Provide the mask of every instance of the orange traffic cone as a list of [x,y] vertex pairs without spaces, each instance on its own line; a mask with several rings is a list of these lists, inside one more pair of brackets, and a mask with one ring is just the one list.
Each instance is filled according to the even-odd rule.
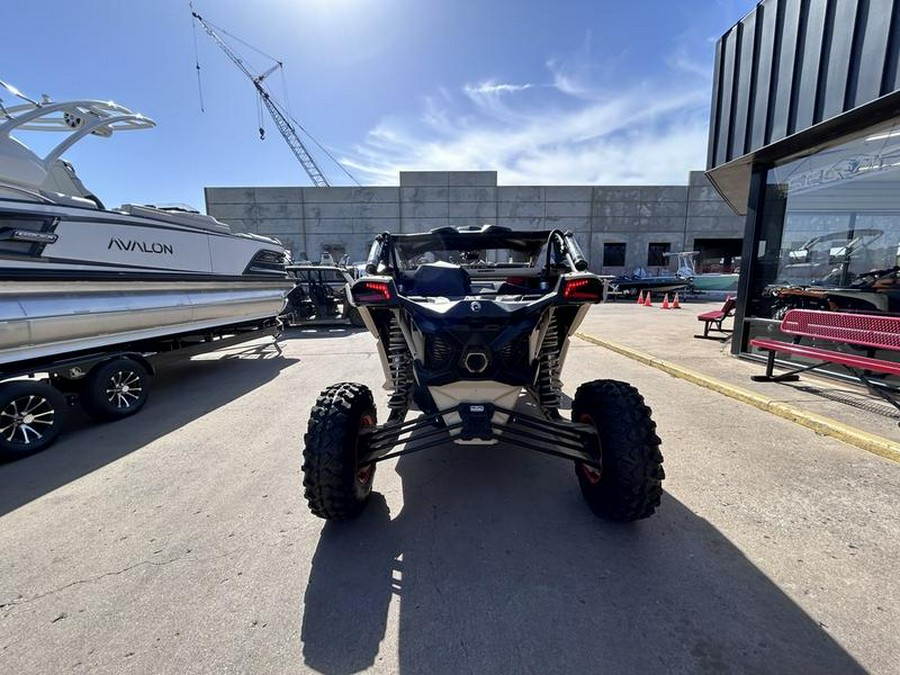
[[637,302],[638,305],[643,305],[644,303],[643,291],[639,291],[639,294]]
[[666,293],[664,297],[664,300],[661,309],[667,310],[670,309],[669,298],[668,293]]
[[681,309],[681,307],[679,301],[679,296],[677,292],[676,291],[674,298],[673,304],[672,305],[672,309]]
[[643,304],[644,304],[645,307],[652,307],[651,294],[649,290],[648,290],[646,294],[645,300]]

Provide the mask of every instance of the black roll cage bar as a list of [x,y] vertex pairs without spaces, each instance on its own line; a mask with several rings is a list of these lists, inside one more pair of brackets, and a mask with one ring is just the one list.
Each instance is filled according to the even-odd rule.
[[385,231],[377,235],[371,246],[366,265],[366,274],[374,275],[387,273],[395,277],[400,268],[395,243],[405,244],[414,250],[427,251],[459,251],[504,248],[531,254],[533,258],[546,243],[546,258],[543,270],[546,275],[553,266],[565,264],[571,272],[588,270],[588,263],[581,248],[572,232],[555,229],[547,231],[515,231],[508,228],[488,224],[480,228],[459,228],[445,227],[433,229],[425,233],[398,235]]

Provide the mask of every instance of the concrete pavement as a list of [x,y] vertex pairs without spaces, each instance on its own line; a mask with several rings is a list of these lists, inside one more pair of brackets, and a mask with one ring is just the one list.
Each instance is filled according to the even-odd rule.
[[[682,301],[680,310],[662,310],[658,298],[650,308],[624,301],[608,303],[589,314],[579,331],[585,339],[681,377],[804,424],[815,430],[900,462],[900,411],[855,383],[838,381],[805,372],[797,383],[753,383],[750,376],[764,374],[764,364],[731,357],[731,341],[692,339],[692,335],[702,332],[702,323],[697,320],[697,315],[721,307],[722,298],[704,299],[700,296]],[[727,319],[724,327],[731,328],[734,319]]]
[[[591,344],[574,340],[563,377],[569,397],[581,381],[605,376],[634,382],[654,410],[666,460],[666,495],[656,516],[631,526],[614,526],[594,518],[581,500],[571,465],[562,460],[503,447],[491,449],[444,447],[379,465],[371,504],[357,522],[329,525],[310,516],[301,495],[300,453],[308,412],[319,390],[335,381],[356,380],[373,387],[382,417],[386,400],[372,338],[364,333],[295,331],[285,339],[285,353],[212,354],[162,372],[148,406],[136,417],[100,427],[79,419],[51,450],[0,469],[0,671],[23,673],[271,673],[741,672],[892,673],[900,670],[900,583],[897,572],[900,536],[895,500],[900,491],[900,466]],[[583,329],[598,330],[629,309],[612,305],[593,309]],[[694,342],[673,338],[673,349],[694,349]]]

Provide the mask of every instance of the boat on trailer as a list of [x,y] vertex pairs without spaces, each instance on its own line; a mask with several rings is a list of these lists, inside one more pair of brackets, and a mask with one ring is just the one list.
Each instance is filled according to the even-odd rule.
[[610,280],[610,287],[614,292],[627,294],[648,293],[662,293],[671,292],[687,288],[689,284],[688,280],[680,276],[671,274],[654,275],[642,267],[634,269],[631,274],[619,275]]
[[737,289],[740,274],[736,272],[728,273],[697,273],[696,268],[696,261],[701,252],[697,251],[685,251],[676,253],[665,253],[666,257],[677,256],[678,264],[677,275],[689,281],[691,290],[700,292],[711,291],[733,291]]
[[[25,104],[0,108],[0,367],[20,360],[191,331],[255,322],[278,316],[291,285],[285,274],[286,251],[276,239],[237,232],[214,218],[182,207],[158,207],[130,204],[109,210],[85,187],[62,154],[80,140],[89,136],[109,137],[118,132],[152,128],[156,123],[113,102],[90,100],[60,102],[31,100],[6,84],[8,91],[25,100]],[[42,157],[11,135],[23,131],[62,132],[66,137]]]
[[[228,225],[185,207],[163,207],[129,204],[110,210],[86,188],[62,154],[88,135],[105,138],[119,132],[152,128],[155,122],[112,102],[92,100],[59,101],[30,99],[12,86],[0,85],[25,103],[6,107],[0,97],[0,457],[19,457],[46,448],[58,435],[67,407],[77,396],[87,413],[98,420],[114,420],[136,413],[146,400],[154,365],[174,354],[191,355],[277,333],[286,295],[293,285],[284,268],[289,256],[276,239],[232,231]],[[31,131],[64,133],[64,138],[42,157],[13,135]]]

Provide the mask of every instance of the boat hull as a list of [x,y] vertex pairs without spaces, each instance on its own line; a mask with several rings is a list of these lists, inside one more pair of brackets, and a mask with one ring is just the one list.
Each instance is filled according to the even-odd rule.
[[[45,244],[17,243],[11,246],[0,244],[3,259],[0,269],[15,264],[43,271],[58,268],[71,271],[91,268],[108,272],[159,274],[236,276],[269,272],[274,276],[284,277],[283,262],[269,270],[255,270],[258,255],[282,256],[285,250],[277,241],[256,235],[229,232],[226,225],[201,221],[205,227],[192,227],[161,211],[157,219],[143,215],[153,209],[141,209],[138,215],[117,211],[108,211],[31,202],[16,202],[0,199],[0,226],[47,238]],[[193,214],[194,219],[207,218],[199,214]]]
[[283,308],[286,294],[293,284],[284,279],[232,279],[193,281],[181,280],[166,281],[17,281],[0,281],[0,366],[27,360],[101,348],[184,333],[203,331],[226,326],[258,322],[276,317]]
[[674,291],[686,288],[689,285],[687,280],[676,278],[647,278],[643,279],[635,278],[619,278],[611,280],[610,284],[614,290],[621,292],[632,293],[647,291],[657,292],[661,293]]
[[710,291],[728,291],[737,289],[739,274],[703,274],[692,277],[691,284],[695,290]]

